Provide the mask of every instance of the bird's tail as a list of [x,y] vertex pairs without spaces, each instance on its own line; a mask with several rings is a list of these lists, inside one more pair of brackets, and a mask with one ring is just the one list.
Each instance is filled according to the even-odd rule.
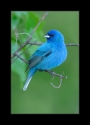
[[30,70],[28,74],[28,77],[25,84],[23,88],[24,92],[26,90],[33,76],[37,70],[34,68],[30,69]]

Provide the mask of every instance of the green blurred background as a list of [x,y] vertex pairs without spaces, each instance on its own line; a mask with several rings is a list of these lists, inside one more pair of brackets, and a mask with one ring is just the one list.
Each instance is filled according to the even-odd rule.
[[[67,46],[68,54],[66,61],[60,66],[53,69],[56,73],[61,74],[64,72],[63,76],[67,76],[67,79],[63,79],[61,87],[58,89],[51,86],[50,82],[57,86],[59,85],[59,78],[55,77],[53,81],[52,78],[50,74],[43,72],[37,72],[33,77],[26,91],[23,91],[22,88],[24,84],[27,77],[28,72],[24,72],[28,64],[22,63],[22,60],[20,63],[16,63],[21,60],[16,60],[12,65],[11,70],[11,113],[13,114],[28,113],[36,113],[38,114],[43,113],[52,114],[56,113],[61,114],[78,114],[79,112],[79,47],[75,46]],[[43,37],[49,30],[53,29],[56,29],[60,31],[64,36],[66,45],[67,44],[72,43],[76,44],[79,43],[79,12],[77,11],[57,11],[55,12],[53,11],[48,13],[48,14],[44,20],[41,24],[41,29],[37,29],[36,34],[33,35],[35,39],[39,40],[38,41],[44,42],[47,40]],[[12,36],[11,39],[12,43],[11,44],[12,53],[17,49],[16,46],[18,47],[19,45],[19,41],[16,45],[15,34],[13,28],[14,25],[20,32],[26,32],[30,33],[37,23],[40,18],[45,12],[33,11],[35,12],[27,12],[23,13],[25,14],[29,13],[27,18],[22,18],[22,12],[16,12],[18,16],[15,17],[15,12],[11,12],[11,25],[12,23],[11,32]],[[36,21],[33,25],[29,21],[25,22],[27,20],[31,21],[34,16],[30,16],[30,13],[37,15]],[[38,46],[33,46],[28,49],[31,55],[35,50],[36,50]],[[22,35],[21,39],[24,42],[27,36],[28,39],[28,36]],[[25,55],[24,53],[24,58],[28,60],[30,57],[30,55]],[[20,20],[19,24],[17,22]],[[36,20],[34,19],[35,20],[31,22],[33,22]],[[24,22],[27,24],[22,23]]]

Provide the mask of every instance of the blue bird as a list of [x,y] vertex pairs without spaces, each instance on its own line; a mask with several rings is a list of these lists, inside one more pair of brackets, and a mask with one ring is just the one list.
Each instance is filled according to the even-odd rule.
[[29,64],[27,69],[29,69],[28,77],[25,84],[23,88],[24,92],[26,90],[33,76],[36,72],[37,71],[41,70],[42,71],[49,70],[58,66],[63,63],[66,59],[67,55],[67,51],[66,46],[64,42],[64,38],[62,34],[59,31],[55,30],[51,30],[43,37],[47,38],[47,41],[40,46],[31,57],[29,61],[28,60]]

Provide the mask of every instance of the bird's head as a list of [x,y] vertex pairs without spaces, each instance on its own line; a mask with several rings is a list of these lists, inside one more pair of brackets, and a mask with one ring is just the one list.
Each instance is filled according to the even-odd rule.
[[60,41],[64,41],[64,38],[62,34],[57,30],[51,30],[43,37],[47,38],[48,41],[54,42],[59,40]]

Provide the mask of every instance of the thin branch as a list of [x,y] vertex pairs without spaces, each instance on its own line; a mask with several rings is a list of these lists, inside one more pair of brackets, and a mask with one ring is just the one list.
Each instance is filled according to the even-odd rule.
[[11,56],[12,59],[24,46],[26,46],[31,39],[33,37],[29,37],[24,44],[21,45]]
[[15,56],[16,56],[22,60],[24,62],[28,64],[28,61],[22,58],[21,56],[16,53],[15,52]]
[[[38,41],[32,42],[27,42],[29,41],[26,42],[20,46],[20,48],[15,52],[11,55],[11,58],[13,58],[17,52],[19,52],[22,48],[28,44],[33,45],[39,45],[37,46],[44,44],[41,42],[36,42]],[[79,46],[79,44],[66,44],[66,46]]]
[[39,45],[37,46],[44,44],[41,42],[37,42],[37,40],[34,42],[28,42],[28,44],[33,45]]
[[[43,42],[38,42],[37,40],[34,42],[28,42],[28,44],[34,45],[38,45],[38,46],[43,44]],[[66,44],[66,46],[79,46],[79,44]]]
[[51,81],[50,83],[54,88],[60,88],[61,87],[62,79],[65,78],[67,79],[67,76],[64,76],[56,73],[50,70],[43,70],[46,72],[52,75],[52,81],[56,75],[57,76],[60,78],[60,84],[57,86],[53,85]]
[[22,44],[20,39],[18,35],[17,29],[15,28],[14,28],[16,39],[16,44],[18,39],[20,42],[20,44]]
[[28,48],[32,45],[29,45],[26,49],[21,55],[25,52],[26,53],[30,55],[32,55],[27,51],[25,51],[29,49]]
[[[25,46],[28,44],[33,45],[40,45],[44,43],[40,42],[36,42],[38,41],[32,42],[29,41],[33,38],[31,35],[33,34],[40,24],[45,18],[48,14],[48,11],[43,14],[45,15],[43,15],[34,29],[30,34],[30,35],[28,33],[29,37],[25,42],[24,44],[21,44],[20,48],[19,48],[11,55],[11,59],[12,58],[18,55],[16,54]],[[17,39],[21,42],[18,35],[16,28],[13,30],[15,31],[16,39],[17,41]],[[79,44],[66,44],[66,46],[79,46]],[[20,55],[17,56],[19,57],[20,57],[21,53]],[[14,62],[16,59],[13,61]],[[26,52],[25,50],[24,52]],[[21,60],[22,60],[22,59],[21,58]]]
[[66,44],[66,46],[79,46],[79,44]]
[[[22,48],[28,44],[33,45],[38,45],[38,46],[43,44],[44,43],[40,42],[34,41],[36,42],[30,42],[22,44],[21,46],[15,53],[11,55],[11,58],[15,57],[17,52],[22,49]],[[79,46],[79,44],[66,44],[66,46]],[[12,62],[13,63],[16,59]],[[30,46],[29,45],[29,47],[30,47]],[[25,51],[24,50],[24,52],[25,52]],[[23,53],[22,52],[22,54],[23,54]],[[21,54],[20,53],[20,55],[21,55]]]
[[[19,35],[21,35],[21,34],[26,34],[26,33],[18,33],[16,28],[14,28],[15,34],[16,35],[16,43],[17,43],[17,38],[20,41],[20,44],[22,45],[22,43],[19,37]],[[29,47],[23,53],[25,52],[26,53],[30,55],[28,52],[26,51],[31,45],[29,45]],[[17,58],[14,60],[13,63]],[[27,34],[28,35],[30,36],[29,34]],[[22,55],[21,53],[20,55]],[[19,34],[19,35],[18,35]]]
[[[60,88],[61,87],[62,79],[61,77],[60,79],[60,84],[57,86],[53,85],[51,81],[50,84],[55,88]],[[52,81],[54,78],[55,77],[52,77]]]
[[15,62],[18,58],[18,57],[14,58],[13,58],[11,62],[11,64]]
[[[32,38],[36,41],[34,42],[28,42],[29,44],[34,45],[41,45],[42,43],[43,42],[39,42],[34,38]],[[15,32],[16,37],[18,38],[19,37],[18,34],[20,35],[25,34],[30,36],[32,36],[27,33],[18,33],[16,34]],[[79,44],[75,44],[71,43],[72,44],[66,44],[66,46],[79,46]],[[15,31],[16,33],[16,29],[14,29]]]
[[45,18],[48,14],[48,11],[46,11],[42,17],[40,19],[38,23],[34,29],[30,34],[31,35],[34,33],[40,24]]
[[25,43],[20,46],[21,47],[17,49],[11,56],[11,58],[15,57],[15,56],[22,48],[28,44],[28,43],[32,38],[32,36],[31,36],[35,31],[43,20],[46,16],[48,14],[48,10],[47,12],[45,12],[43,16],[41,18],[38,23],[34,29],[30,34],[30,36],[25,42]]
[[44,71],[52,75],[53,76],[57,76],[61,78],[67,78],[67,76],[63,76],[59,74],[56,74],[55,72],[48,70],[46,70]]
[[[24,51],[15,58],[11,63],[13,63],[25,52],[26,52],[30,55],[26,50]],[[30,44],[28,48],[27,46],[27,49],[31,46]],[[23,60],[24,60],[24,59],[23,58]],[[26,60],[25,61],[26,63]]]

